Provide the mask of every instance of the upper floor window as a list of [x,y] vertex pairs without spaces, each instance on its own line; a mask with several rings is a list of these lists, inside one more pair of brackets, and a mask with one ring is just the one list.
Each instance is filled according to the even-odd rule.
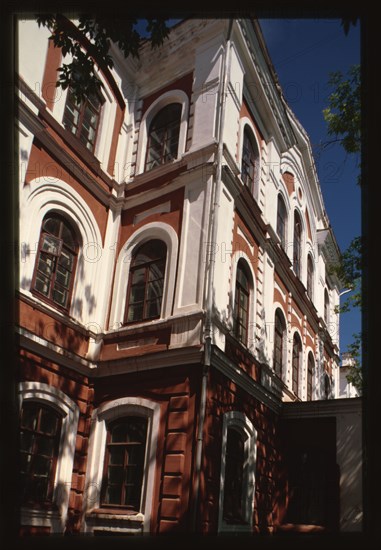
[[314,271],[313,262],[311,256],[312,255],[308,255],[307,262],[307,293],[308,295],[312,300],[313,296],[313,279]]
[[292,390],[297,396],[299,388],[299,377],[301,362],[302,345],[301,340],[299,335],[295,332],[293,339],[292,362]]
[[166,262],[167,248],[164,242],[160,240],[155,239],[147,242],[139,247],[134,254],[131,263],[129,278],[128,295],[125,319],[126,323],[134,322],[152,319],[160,317],[163,293]]
[[307,399],[308,401],[312,400],[313,380],[314,364],[314,360],[313,355],[310,351],[308,355],[307,376]]
[[250,189],[253,194],[254,191],[254,185],[256,177],[257,161],[258,157],[257,150],[251,130],[246,126],[245,126],[243,138],[242,158],[241,169],[241,177],[244,184]]
[[21,415],[20,451],[21,495],[22,504],[48,504],[53,502],[53,491],[61,429],[61,417],[55,410],[38,402],[27,401],[23,403]]
[[177,158],[178,154],[178,150],[181,118],[182,105],[178,103],[172,103],[160,110],[153,119],[149,127],[148,133],[147,148],[145,166],[146,171],[150,170],[155,167],[166,163]]
[[327,326],[329,324],[330,316],[330,306],[329,295],[327,289],[325,289],[324,294],[324,320]]
[[102,99],[101,95],[96,93],[89,95],[86,99],[81,102],[77,101],[71,89],[69,88],[67,96],[63,120],[64,127],[77,137],[92,152],[94,152],[95,145],[100,119],[102,103]]
[[234,336],[238,338],[243,344],[247,345],[248,335],[249,305],[250,299],[250,289],[249,274],[244,262],[240,260],[237,267],[235,294],[233,318],[233,330]]
[[300,216],[295,210],[294,221],[294,231],[293,254],[293,266],[295,274],[300,278],[301,274],[301,244],[302,228]]
[[285,339],[285,332],[286,328],[283,314],[278,309],[275,314],[274,341],[274,371],[281,379],[282,377],[284,363]]
[[286,232],[287,216],[287,212],[285,204],[283,198],[278,194],[277,215],[277,233],[281,241],[281,244],[284,249],[286,248]]
[[65,219],[55,214],[49,214],[43,221],[32,286],[33,290],[55,304],[65,309],[69,307],[75,272],[78,249],[78,245],[74,231]]
[[144,474],[148,418],[138,416],[130,416],[116,421],[108,425],[104,470],[104,480],[102,490],[102,504],[108,506],[120,506],[135,512],[139,512],[141,507],[142,486]]

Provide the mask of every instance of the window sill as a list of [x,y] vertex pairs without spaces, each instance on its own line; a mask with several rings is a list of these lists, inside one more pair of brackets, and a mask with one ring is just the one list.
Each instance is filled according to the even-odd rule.
[[92,511],[86,514],[86,518],[94,518],[110,520],[127,521],[137,523],[144,523],[144,515],[140,512],[129,512],[123,509],[111,508],[99,508]]
[[141,513],[129,513],[125,510],[100,508],[91,511],[86,514],[86,531],[94,533],[100,531],[109,532],[113,534],[122,534],[141,535],[143,532],[145,516]]

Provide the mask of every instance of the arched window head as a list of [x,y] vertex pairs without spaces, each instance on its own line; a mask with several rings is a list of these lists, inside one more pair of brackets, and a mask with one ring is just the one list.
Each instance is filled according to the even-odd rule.
[[140,512],[146,449],[148,418],[138,416],[132,416],[116,420],[108,426],[104,470],[104,480],[102,490],[102,505],[107,506],[122,507],[133,512]]
[[35,401],[24,401],[21,413],[20,449],[21,501],[23,505],[48,504],[53,504],[53,492],[61,429],[61,416],[52,408]]
[[150,240],[138,248],[133,255],[131,263],[129,278],[128,294],[125,321],[127,323],[153,319],[160,317],[164,285],[164,277],[165,273],[167,249],[165,243],[160,240]]
[[299,384],[299,376],[301,364],[302,345],[300,337],[298,333],[295,333],[293,339],[292,362],[292,391],[298,396]]
[[313,284],[314,268],[312,259],[311,255],[308,255],[307,262],[307,293],[311,300],[312,300],[313,296]]
[[233,318],[233,330],[234,336],[240,340],[243,344],[247,345],[250,298],[250,277],[247,266],[246,266],[244,261],[240,260],[237,267],[235,294]]
[[75,272],[78,250],[78,245],[75,233],[70,224],[62,217],[57,214],[48,214],[43,221],[32,285],[32,290],[40,296],[60,307],[66,310],[69,308]]
[[327,326],[329,325],[330,317],[330,306],[329,295],[327,289],[325,289],[324,294],[324,320]]
[[284,249],[286,248],[286,238],[287,216],[287,212],[286,208],[285,203],[281,195],[279,193],[278,197],[277,210],[277,233],[281,241],[281,244]]
[[308,401],[312,400],[313,386],[313,376],[315,365],[314,357],[313,356],[312,352],[309,352],[308,356],[307,375],[307,399]]
[[301,221],[299,213],[295,211],[294,218],[294,230],[293,253],[293,266],[295,274],[300,278],[301,274],[301,248],[302,226]]
[[155,167],[166,163],[177,158],[178,154],[178,149],[180,128],[182,105],[178,103],[172,103],[160,110],[151,121],[148,132],[147,150],[146,155],[145,170],[148,171]]
[[252,193],[254,193],[254,187],[255,181],[257,177],[256,171],[258,167],[258,154],[257,149],[254,138],[251,131],[246,124],[244,131],[243,140],[242,156],[241,171],[241,177],[244,184],[249,188]]
[[285,336],[286,326],[283,314],[278,308],[275,314],[274,341],[274,371],[276,375],[280,378],[282,378],[283,370],[285,363]]

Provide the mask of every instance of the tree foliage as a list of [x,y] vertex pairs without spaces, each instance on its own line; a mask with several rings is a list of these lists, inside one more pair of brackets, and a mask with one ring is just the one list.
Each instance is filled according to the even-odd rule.
[[360,153],[361,147],[361,101],[360,92],[361,88],[360,75],[360,65],[354,65],[349,69],[347,77],[340,71],[331,73],[328,83],[333,89],[328,99],[329,103],[328,107],[322,111],[328,126],[328,134],[338,139],[346,152],[350,154]]
[[[65,89],[70,86],[77,100],[80,101],[85,97],[94,93],[99,90],[101,84],[97,77],[94,62],[109,68],[113,68],[113,61],[110,52],[111,41],[116,43],[125,56],[138,57],[140,47],[144,39],[137,29],[137,19],[118,18],[114,16],[84,14],[78,16],[77,25],[70,25],[67,18],[60,14],[39,14],[37,18],[38,25],[47,27],[51,33],[50,39],[56,47],[60,47],[64,57],[71,55],[71,61],[62,65],[58,70],[60,74],[56,86]],[[153,49],[162,44],[169,32],[164,19],[156,18],[146,20],[146,30]],[[84,50],[82,42],[82,37],[88,40],[88,47]]]
[[[346,76],[340,71],[330,74],[329,84],[333,89],[328,99],[328,107],[322,111],[328,126],[328,134],[334,137],[335,141],[339,142],[347,154],[359,154],[361,150],[361,88],[360,69],[359,65],[353,65]],[[363,242],[361,237],[355,237],[341,256],[340,263],[332,268],[332,269],[344,284],[345,288],[353,290],[338,309],[342,314],[356,307],[361,308],[361,279]],[[361,343],[361,334],[356,332],[353,336],[353,342],[348,346],[347,351],[353,358],[353,364],[349,368],[347,380],[352,383],[361,395],[362,389]],[[357,21],[348,19],[343,26],[347,35],[351,24],[355,25]],[[361,183],[361,173],[358,178],[358,183]]]

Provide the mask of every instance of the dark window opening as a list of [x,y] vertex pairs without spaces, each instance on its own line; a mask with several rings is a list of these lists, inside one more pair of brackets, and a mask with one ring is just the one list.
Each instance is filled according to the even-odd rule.
[[80,103],[75,98],[73,91],[69,88],[64,112],[63,123],[64,127],[74,135],[92,152],[94,152],[95,144],[100,120],[100,116],[103,99],[99,94],[92,94]]
[[20,493],[21,501],[24,505],[53,504],[53,492],[61,429],[61,417],[55,410],[36,402],[24,402],[21,414],[20,449],[20,472],[21,482]]
[[256,175],[257,161],[258,156],[256,150],[256,148],[253,143],[253,138],[250,134],[252,133],[246,127],[244,131],[243,141],[242,156],[241,173],[241,177],[244,184],[249,188],[252,193],[254,193],[254,187]]
[[282,315],[277,309],[275,316],[274,342],[274,370],[276,375],[280,378],[282,378],[283,369],[284,353],[284,343],[285,323]]
[[233,330],[234,336],[240,340],[243,344],[247,345],[247,344],[249,313],[249,305],[250,287],[248,274],[243,262],[239,261],[237,268],[235,294],[235,298],[233,318]]
[[160,110],[153,119],[149,127],[145,168],[146,171],[153,169],[155,167],[176,159],[178,155],[178,149],[180,129],[182,105],[177,103],[173,103]]
[[307,382],[307,399],[308,401],[312,400],[313,384],[314,361],[314,359],[312,354],[310,351],[308,358]]
[[133,256],[130,269],[128,295],[125,322],[128,323],[152,319],[160,317],[162,302],[167,249],[165,243],[159,240],[151,240],[139,247]]
[[313,266],[313,262],[311,257],[309,254],[307,262],[307,292],[308,296],[312,299],[313,295],[313,275],[314,271]]
[[32,289],[43,297],[64,309],[69,307],[75,272],[78,246],[74,232],[70,225],[62,218],[57,215],[49,215],[44,221],[42,226],[38,252],[32,286]]
[[299,384],[299,375],[301,363],[301,359],[302,347],[301,341],[299,336],[296,332],[294,335],[293,341],[292,364],[292,391],[298,396]]
[[294,235],[293,266],[295,274],[299,277],[301,276],[301,243],[302,229],[301,222],[299,214],[295,211],[294,228]]
[[286,207],[284,201],[280,195],[278,195],[277,218],[277,233],[281,241],[281,244],[284,249],[286,248],[286,232],[287,216],[287,212]]
[[224,496],[223,503],[223,518],[226,523],[237,524],[245,523],[244,518],[244,504],[243,500],[244,490],[245,449],[245,442],[242,434],[237,430],[230,427],[227,431],[227,438],[225,462]]
[[116,421],[108,426],[105,461],[104,480],[102,495],[102,505],[107,506],[123,507],[134,512],[140,512],[144,471],[148,421],[147,418],[131,416]]

